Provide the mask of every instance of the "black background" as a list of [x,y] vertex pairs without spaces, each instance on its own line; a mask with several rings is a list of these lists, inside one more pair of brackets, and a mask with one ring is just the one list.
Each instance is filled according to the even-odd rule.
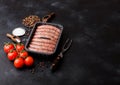
[[[106,84],[113,85],[119,85],[120,81],[120,4],[119,0],[9,0],[11,1],[5,0],[0,0],[0,41],[1,39],[0,46],[1,46],[0,53],[0,85],[55,85],[108,85]],[[19,27],[24,27],[22,24],[22,19],[27,16],[32,14],[37,15],[41,17],[51,12],[55,12],[56,16],[52,21],[54,23],[62,24],[64,27],[63,38],[67,36],[73,40],[73,43],[70,49],[64,56],[65,56],[61,64],[60,68],[56,72],[52,73],[49,68],[45,68],[44,71],[40,71],[38,68],[34,75],[30,72],[28,68],[26,68],[19,70],[15,68],[14,69],[13,63],[8,60],[5,53],[3,52],[3,48],[4,42],[7,42],[11,40],[6,37],[6,33],[11,33],[14,28]],[[39,56],[34,56],[36,62],[40,61],[40,58],[36,58]]]

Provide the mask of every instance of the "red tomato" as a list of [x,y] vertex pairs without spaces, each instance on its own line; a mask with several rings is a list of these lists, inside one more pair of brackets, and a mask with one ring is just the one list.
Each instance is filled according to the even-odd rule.
[[34,62],[34,59],[30,56],[29,56],[25,58],[24,62],[26,66],[32,66]]
[[18,56],[18,54],[16,50],[10,50],[10,52],[8,52],[7,57],[8,55],[8,59],[12,61],[13,60]]
[[17,44],[16,46],[16,50],[19,52],[23,50],[24,50],[24,45],[22,44]]
[[16,59],[15,58],[14,65],[16,68],[22,68],[24,65],[24,59],[20,57]]
[[7,53],[11,50],[15,49],[14,48],[14,45],[12,43],[8,43],[4,45],[4,52]]
[[28,56],[28,52],[24,50],[25,51],[21,51],[19,55],[20,57],[25,58]]

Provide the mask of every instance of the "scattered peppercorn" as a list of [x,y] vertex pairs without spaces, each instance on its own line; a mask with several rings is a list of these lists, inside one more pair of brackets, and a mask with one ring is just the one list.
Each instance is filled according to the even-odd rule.
[[26,17],[22,20],[22,24],[26,26],[27,27],[31,28],[36,24],[34,23],[40,22],[40,18],[38,16],[34,15],[29,15],[31,16]]

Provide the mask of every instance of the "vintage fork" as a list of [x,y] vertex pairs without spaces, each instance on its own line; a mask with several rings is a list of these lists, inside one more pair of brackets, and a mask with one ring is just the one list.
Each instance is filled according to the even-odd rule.
[[68,38],[65,42],[60,53],[58,55],[53,62],[50,68],[53,72],[56,68],[58,64],[61,60],[63,57],[63,53],[67,51],[70,47],[72,43],[72,40]]

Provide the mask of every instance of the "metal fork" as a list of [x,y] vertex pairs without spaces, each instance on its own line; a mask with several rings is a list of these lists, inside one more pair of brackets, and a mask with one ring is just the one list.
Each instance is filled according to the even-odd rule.
[[51,70],[55,70],[58,64],[61,60],[63,57],[63,53],[65,53],[70,47],[72,43],[72,40],[68,38],[65,42],[60,53],[58,55],[53,62],[50,68]]

